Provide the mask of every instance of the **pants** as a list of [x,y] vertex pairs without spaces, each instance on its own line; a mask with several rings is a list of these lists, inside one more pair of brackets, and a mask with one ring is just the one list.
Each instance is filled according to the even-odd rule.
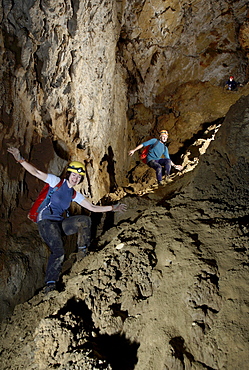
[[152,160],[147,163],[149,167],[153,168],[156,172],[156,177],[158,182],[162,181],[163,171],[164,169],[165,174],[168,175],[170,174],[171,168],[171,161],[170,159],[162,158],[158,160]]
[[59,280],[60,273],[62,268],[62,264],[64,259],[64,249],[62,236],[66,235],[70,235],[78,233],[77,244],[77,248],[84,246],[89,247],[90,243],[91,227],[91,221],[90,217],[83,215],[77,215],[75,216],[69,217],[61,221],[53,221],[45,219],[38,222],[38,228],[40,235],[43,240],[48,246],[51,252],[48,262],[45,279],[46,283],[50,281],[55,282]]

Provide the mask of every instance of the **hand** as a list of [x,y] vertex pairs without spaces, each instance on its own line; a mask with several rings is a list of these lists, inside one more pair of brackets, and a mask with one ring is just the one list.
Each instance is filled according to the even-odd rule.
[[134,154],[135,150],[131,150],[128,152],[129,156],[132,156]]
[[18,148],[12,147],[10,147],[6,150],[10,153],[11,153],[17,162],[21,160],[22,158],[22,157]]
[[116,204],[112,206],[113,210],[113,212],[120,212],[122,213],[126,211],[127,210],[127,206],[128,205],[119,203],[117,204]]
[[181,171],[183,168],[183,166],[179,165],[175,165],[175,169],[178,169],[176,170]]

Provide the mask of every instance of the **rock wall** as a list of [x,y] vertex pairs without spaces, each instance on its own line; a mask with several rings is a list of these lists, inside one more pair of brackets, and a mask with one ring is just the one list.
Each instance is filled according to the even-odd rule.
[[[128,125],[126,117],[127,103],[125,77],[125,70],[116,63],[116,46],[119,36],[120,26],[115,2],[24,1],[3,2],[0,11],[1,30],[0,35],[1,54],[0,89],[1,112],[0,116],[1,128],[1,173],[0,177],[1,193],[2,284],[1,295],[4,308],[0,311],[5,312],[21,299],[25,300],[42,284],[44,273],[44,263],[48,252],[41,243],[37,233],[26,217],[31,204],[36,198],[42,184],[24,172],[6,152],[8,145],[18,146],[25,157],[41,170],[60,175],[68,161],[77,159],[86,163],[87,175],[81,189],[96,203],[104,194],[126,181],[124,176],[127,166],[125,160],[128,151],[127,132]],[[22,261],[6,256],[7,250],[14,253],[19,251],[23,258],[28,260],[30,278],[35,286],[30,289],[28,296],[23,290],[23,282],[16,284],[15,278],[14,289],[8,286],[8,281],[12,279],[13,271],[22,268]],[[30,255],[27,245],[38,245],[42,252],[33,251]],[[41,266],[36,273],[31,266]],[[18,238],[25,237],[25,244]],[[21,281],[25,280],[21,274]]]
[[[246,85],[233,94],[228,94],[222,89],[230,73],[244,85],[248,79],[247,63],[248,39],[247,4],[246,0],[229,3],[225,1],[195,1],[187,4],[183,2],[119,1],[105,2],[101,1],[83,2],[29,1],[24,3],[16,0],[12,3],[4,2],[1,11],[1,108],[3,172],[7,170],[5,152],[7,144],[18,145],[29,160],[37,157],[37,144],[42,145],[44,138],[50,138],[53,145],[53,156],[46,159],[46,147],[42,148],[42,161],[49,170],[56,170],[60,173],[68,160],[77,159],[86,161],[88,177],[82,188],[96,202],[108,192],[127,183],[125,175],[135,162],[127,160],[127,150],[165,126],[170,130],[170,153],[177,153],[206,122],[211,122],[225,115],[231,105],[248,90]],[[13,191],[18,198],[18,188],[14,187]],[[5,176],[2,182],[9,182],[9,177]],[[23,173],[18,180],[23,181]]]
[[187,3],[183,1],[145,1],[141,2],[131,1],[126,10],[126,21],[121,31],[120,45],[122,57],[126,64],[132,84],[129,89],[130,115],[132,119],[136,142],[149,135],[156,134],[163,126],[170,130],[170,153],[176,153],[202,126],[206,122],[210,122],[224,116],[230,106],[238,99],[234,96],[225,94],[223,87],[229,76],[234,75],[236,80],[244,84],[248,81],[248,22],[247,18],[248,4],[244,1],[233,2],[221,1],[191,1]]
[[[4,316],[18,303],[31,297],[42,284],[48,250],[41,243],[36,229],[25,217],[42,184],[23,171],[6,152],[8,144],[20,147],[24,156],[42,170],[60,174],[69,160],[77,159],[86,162],[87,176],[80,190],[87,194],[96,203],[106,194],[128,184],[127,174],[136,164],[136,159],[127,159],[127,151],[141,140],[157,133],[160,128],[165,127],[170,130],[170,153],[178,155],[206,124],[224,117],[231,105],[248,92],[247,74],[248,38],[247,0],[227,2],[222,0],[181,2],[171,1],[78,1],[32,0],[26,1],[3,1],[0,10],[0,62],[0,106],[0,149],[1,219],[0,223],[1,251],[1,293],[2,311]],[[223,90],[224,83],[231,72],[242,84],[237,92],[231,93]]]
[[200,160],[199,165],[196,169],[196,175],[190,187],[186,187],[183,192],[182,196],[189,198],[190,202],[197,203],[199,199],[205,199],[209,206],[209,210],[213,212],[208,214],[214,218],[219,217],[219,213],[222,208],[222,216],[227,219],[245,218],[248,213],[248,204],[247,200],[249,195],[248,179],[249,173],[249,165],[248,161],[249,153],[248,147],[245,144],[249,134],[249,128],[246,120],[249,112],[249,104],[248,96],[244,96],[235,105],[230,108],[229,112],[216,136],[216,140],[210,144],[209,151]]
[[[10,143],[21,147],[24,155],[30,159],[36,154],[36,144],[41,142],[43,138],[50,138],[54,146],[54,151],[59,157],[54,156],[59,167],[58,173],[66,161],[75,159],[86,161],[89,180],[84,187],[95,200],[99,200],[110,186],[107,164],[112,161],[114,168],[116,162],[121,164],[128,149],[126,141],[120,148],[119,143],[127,136],[126,107],[126,90],[122,69],[116,65],[116,46],[119,35],[119,26],[114,2],[73,3],[52,1],[33,1],[24,3],[17,1],[13,5],[5,4],[2,15],[2,66],[2,81],[3,87],[2,96],[4,148]],[[118,181],[122,182],[122,164],[118,170],[114,169]],[[48,166],[51,160],[43,153],[43,162]]]
[[[24,304],[17,306],[11,319],[2,328],[1,334],[2,342],[1,364],[3,370],[12,370],[20,368],[45,370],[50,367],[61,369],[100,369],[129,370],[167,369],[171,370],[186,369],[246,370],[248,366],[248,301],[249,297],[248,280],[248,206],[248,184],[244,177],[248,172],[248,118],[249,96],[241,98],[229,112],[216,138],[210,145],[205,156],[196,168],[192,180],[182,193],[159,205],[147,195],[141,198],[129,197],[125,199],[129,207],[128,213],[119,218],[117,227],[113,228],[100,238],[97,251],[93,252],[80,262],[75,263],[70,274],[65,275],[63,279],[65,286],[62,292],[53,292],[46,298],[40,293]],[[237,186],[231,199],[231,186],[224,186],[224,179],[233,183],[236,168]],[[158,197],[167,197],[166,187],[159,190]],[[203,178],[204,171],[207,183],[206,187]],[[207,187],[211,187],[209,197]],[[240,167],[242,161],[246,166]]]

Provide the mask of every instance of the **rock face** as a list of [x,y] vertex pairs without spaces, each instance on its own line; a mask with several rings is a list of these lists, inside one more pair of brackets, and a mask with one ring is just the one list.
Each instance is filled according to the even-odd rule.
[[[90,368],[131,369],[179,369],[183,368],[244,369],[248,361],[246,343],[248,336],[247,311],[248,297],[247,283],[248,205],[248,52],[249,42],[248,1],[157,1],[82,1],[28,0],[3,1],[0,10],[0,103],[0,139],[1,147],[0,166],[1,202],[0,319],[7,318],[17,304],[33,299],[17,307],[11,322],[2,331],[4,368],[46,369],[52,366],[64,369]],[[48,300],[35,292],[42,287],[48,251],[41,243],[36,227],[27,220],[27,213],[42,184],[22,170],[6,152],[8,145],[20,146],[23,155],[41,170],[60,175],[68,161],[77,159],[86,163],[87,175],[80,189],[94,202],[101,201],[108,192],[116,200],[129,192],[129,180],[133,179],[131,197],[125,196],[130,211],[122,218],[115,219],[116,227],[99,239],[97,248],[86,260],[74,265],[70,275],[64,275],[65,289]],[[128,158],[127,151],[164,128],[170,130],[169,151],[178,162],[192,144],[201,139],[206,128],[221,125],[221,130],[194,170],[179,176],[164,189],[149,192],[142,198],[135,198],[136,192],[141,194],[141,183],[152,184],[146,166],[137,166],[137,157]],[[223,86],[231,73],[241,84],[236,92],[227,92]],[[66,247],[68,255],[73,245],[69,243]]]
[[[3,351],[1,355],[2,368],[8,370],[20,368],[35,369],[46,369],[53,366],[62,369],[220,369],[247,369],[248,359],[248,301],[249,297],[248,280],[248,201],[248,167],[249,153],[247,147],[249,133],[247,124],[249,101],[249,96],[241,98],[230,110],[216,137],[194,171],[192,180],[179,195],[158,205],[146,196],[136,200],[128,197],[124,200],[129,206],[128,213],[119,218],[119,226],[111,229],[99,239],[98,251],[93,252],[81,262],[75,263],[70,274],[64,276],[64,289],[60,293],[55,292],[45,297],[40,293],[28,302],[16,307],[14,314],[1,333]],[[167,186],[160,191],[160,197],[167,196]],[[202,177],[206,172],[206,184]],[[234,187],[228,186],[229,181]]]
[[168,128],[170,132],[170,153],[177,153],[187,140],[191,139],[194,133],[198,132],[205,122],[210,122],[224,116],[235,97],[224,93],[223,88],[230,74],[243,84],[248,80],[248,22],[246,18],[247,6],[246,2],[204,1],[186,2],[172,1],[145,1],[141,4],[137,2],[129,2],[127,18],[121,32],[120,46],[128,70],[133,82],[129,92],[131,115],[134,119],[134,130],[136,143],[149,134],[154,134],[164,127]]
[[[127,159],[128,149],[166,125],[170,132],[170,153],[175,154],[207,123],[224,117],[230,106],[248,90],[248,86],[241,87],[238,92],[229,95],[222,89],[231,72],[244,86],[248,79],[247,63],[248,41],[247,0],[242,0],[230,3],[223,1],[194,1],[187,4],[174,1],[163,2],[135,1],[83,2],[31,1],[25,2],[14,0],[12,5],[5,1],[1,13],[1,92],[2,156],[8,144],[20,145],[24,154],[37,165],[45,164],[45,168],[60,173],[69,159],[85,160],[87,167],[87,178],[82,187],[96,202],[108,192],[127,183],[125,175],[132,165]],[[46,157],[46,145],[45,138],[50,139],[52,146],[51,156]],[[13,195],[17,198],[18,187],[13,187]],[[6,157],[2,161],[3,171],[6,171]],[[4,176],[2,182],[9,183],[9,176]],[[11,208],[11,196],[6,207]],[[18,180],[23,182],[23,173]],[[42,160],[37,158],[42,152]]]
[[[33,1],[25,3],[16,0],[12,6],[4,5],[2,17],[2,63],[5,67],[2,72],[3,87],[2,100],[5,114],[2,118],[4,127],[5,148],[7,143],[21,146],[23,153],[31,160],[37,155],[36,144],[42,143],[42,139],[50,137],[53,144],[53,158],[46,158],[45,147],[41,147],[44,165],[51,167],[51,160],[55,160],[59,174],[69,159],[78,159],[86,162],[91,185],[86,183],[84,188],[88,191],[92,187],[91,195],[97,200],[110,188],[106,167],[113,158],[115,151],[115,161],[123,162],[124,153],[127,153],[127,142],[124,142],[122,150],[117,150],[119,144],[127,134],[127,125],[125,116],[126,106],[126,89],[120,72],[115,60],[115,53],[119,32],[116,10],[112,2],[107,3],[97,2],[91,7],[89,3],[73,4],[54,1]],[[97,194],[92,195],[94,188],[99,189]],[[121,168],[115,174],[120,178]],[[105,177],[105,183],[99,180]],[[6,81],[5,75],[10,76]],[[103,172],[101,177],[98,172]]]

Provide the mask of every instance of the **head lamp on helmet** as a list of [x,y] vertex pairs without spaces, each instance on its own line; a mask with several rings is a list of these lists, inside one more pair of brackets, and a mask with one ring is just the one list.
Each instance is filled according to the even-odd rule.
[[71,172],[79,174],[83,176],[85,173],[85,167],[83,163],[76,161],[72,161],[74,162],[69,163],[67,170],[69,172]]

